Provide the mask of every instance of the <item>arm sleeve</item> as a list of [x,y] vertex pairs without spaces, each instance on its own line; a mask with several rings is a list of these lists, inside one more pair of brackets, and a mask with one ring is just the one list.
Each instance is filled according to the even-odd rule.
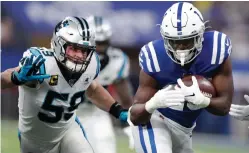
[[148,51],[145,46],[143,46],[140,51],[139,56],[139,65],[143,71],[147,74],[151,76],[153,75],[153,71],[151,63],[152,65],[153,63],[150,57],[149,56]]

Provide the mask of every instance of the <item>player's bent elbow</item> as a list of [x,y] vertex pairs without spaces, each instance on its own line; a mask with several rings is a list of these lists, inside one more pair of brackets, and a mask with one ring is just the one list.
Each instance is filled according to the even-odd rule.
[[139,125],[139,121],[134,115],[133,116],[131,112],[130,120],[134,126],[138,126]]
[[224,105],[221,112],[221,116],[229,115],[227,114],[229,113],[232,101],[232,99],[230,99],[227,97],[225,101],[224,99]]
[[150,118],[151,117],[143,117],[139,116],[141,117],[135,116],[131,114],[131,115],[130,119],[134,126],[143,125],[147,124],[149,122]]
[[208,112],[209,112],[215,115],[220,116],[224,116],[228,114],[230,110],[231,103],[225,102],[227,103],[222,106],[216,107],[218,106],[214,107],[210,108],[211,107],[207,108]]
[[223,110],[221,114],[221,116],[224,116],[228,114],[230,110],[230,105],[226,105],[228,106],[224,106]]
[[141,107],[137,105],[137,107],[135,106],[132,107],[130,111],[130,119],[132,123],[136,126],[138,125],[142,125],[147,124],[150,120],[151,116],[150,112],[149,114],[146,110],[139,108]]

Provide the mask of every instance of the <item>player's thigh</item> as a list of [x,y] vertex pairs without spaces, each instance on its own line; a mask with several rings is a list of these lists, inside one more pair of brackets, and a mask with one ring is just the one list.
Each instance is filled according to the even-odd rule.
[[135,147],[136,152],[139,153],[147,153],[145,152],[152,153],[172,153],[172,146],[171,135],[169,130],[167,126],[164,122],[162,118],[159,117],[159,115],[153,114],[151,119],[149,123],[147,125],[143,126],[136,126],[132,127],[132,131],[134,139]]
[[114,130],[112,122],[110,117],[109,114],[101,110],[94,110],[96,111],[93,116],[86,117],[84,118],[80,118],[82,119],[82,123],[84,127],[86,132],[87,138],[92,146],[94,150],[95,153],[103,153],[101,152],[110,153],[115,153],[116,151],[116,143]]
[[30,139],[21,135],[19,138],[20,142],[20,152],[23,153],[59,153],[60,151],[59,147],[60,143],[59,142],[57,143],[52,143],[38,142],[35,140]]
[[60,153],[93,153],[93,150],[90,144],[86,138],[85,135],[84,130],[82,126],[79,122],[78,119],[76,123],[75,121],[72,126],[69,129],[61,141],[60,146]]
[[186,128],[172,121],[169,121],[167,122],[169,129],[170,127],[172,140],[173,146],[173,153],[193,153],[192,144],[192,131],[194,127],[194,126],[191,128]]

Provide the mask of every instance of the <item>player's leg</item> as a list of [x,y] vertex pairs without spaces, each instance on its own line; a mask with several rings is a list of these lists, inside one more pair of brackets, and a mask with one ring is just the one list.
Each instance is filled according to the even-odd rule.
[[144,126],[136,126],[132,127],[133,134],[135,145],[135,149],[137,153],[172,153],[172,146],[171,135],[169,129],[165,124],[162,118],[157,114],[153,114],[151,118],[150,123]]
[[83,123],[85,130],[87,134],[87,138],[92,146],[95,153],[116,153],[116,144],[115,135],[111,119],[108,113],[107,113],[92,105],[94,108],[90,109],[92,110],[90,117],[89,114],[85,114],[84,116],[81,115],[79,119]]
[[26,137],[20,133],[19,132],[18,138],[19,136],[20,146],[20,152],[23,153],[60,153],[59,151],[59,147],[60,143],[59,142],[57,143],[53,143],[37,142],[36,140],[29,138]]
[[192,132],[195,125],[194,126],[190,128],[186,128],[173,121],[169,119],[165,118],[165,122],[168,126],[170,128],[172,140],[173,148],[172,146],[173,153],[192,153],[194,152],[192,148]]
[[71,123],[73,124],[68,130],[65,135],[62,139],[60,145],[60,153],[93,153],[93,150],[90,144],[86,138],[86,134],[83,128],[83,127],[77,117],[76,116],[75,122]]

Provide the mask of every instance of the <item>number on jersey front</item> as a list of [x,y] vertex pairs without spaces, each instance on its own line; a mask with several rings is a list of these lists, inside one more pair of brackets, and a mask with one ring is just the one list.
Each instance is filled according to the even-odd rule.
[[[67,108],[67,114],[65,111],[63,106],[59,106],[53,105],[53,101],[56,99],[60,100],[65,102],[68,101],[69,95],[68,93],[58,93],[54,91],[50,90],[47,94],[45,98],[45,100],[42,106],[40,107],[44,110],[56,114],[53,116],[49,115],[45,113],[41,112],[38,113],[38,118],[42,121],[49,123],[55,123],[59,122],[62,118],[66,121],[70,119],[73,115],[74,114],[74,110],[78,108],[79,104],[83,102],[84,100],[84,92],[86,91],[81,91],[73,95],[70,100],[70,107]],[[80,102],[76,104],[76,102],[79,98],[80,100]]]

